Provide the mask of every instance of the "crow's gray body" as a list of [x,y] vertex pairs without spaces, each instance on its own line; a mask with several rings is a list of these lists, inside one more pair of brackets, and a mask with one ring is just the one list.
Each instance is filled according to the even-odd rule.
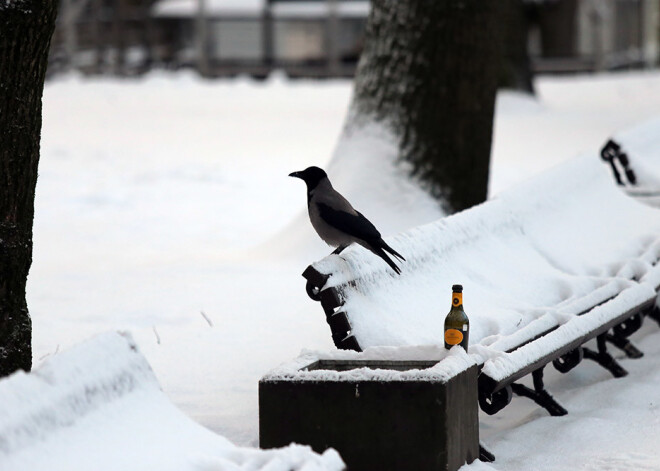
[[354,242],[360,243],[358,239],[328,223],[322,216],[322,211],[323,205],[336,210],[342,211],[351,216],[358,217],[358,213],[342,195],[335,191],[327,178],[321,181],[317,187],[309,192],[308,199],[308,210],[310,221],[319,236],[329,245],[333,247],[347,246]]
[[405,260],[402,256],[384,242],[379,232],[372,223],[359,212],[339,193],[332,186],[324,171],[316,167],[311,167],[303,171],[290,174],[291,176],[303,179],[307,185],[308,195],[308,210],[310,221],[318,235],[329,245],[336,248],[335,253],[339,253],[350,244],[357,243],[383,259],[396,273],[401,273],[399,268],[386,253],[386,251],[401,260]]

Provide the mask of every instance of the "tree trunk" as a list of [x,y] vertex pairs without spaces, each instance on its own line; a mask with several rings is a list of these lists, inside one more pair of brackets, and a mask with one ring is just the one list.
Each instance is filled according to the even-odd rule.
[[575,56],[577,37],[576,23],[578,3],[577,0],[563,0],[554,2],[546,2],[540,6],[540,22],[542,49],[543,57],[552,58],[563,58]]
[[32,259],[32,230],[41,127],[41,102],[50,42],[54,27],[57,7],[57,0],[17,0],[0,4],[0,286],[0,377],[19,369],[30,370],[32,361],[31,342],[31,322],[28,312],[25,293],[26,282]]
[[503,48],[503,59],[499,87],[507,88],[534,94],[533,75],[528,49],[528,39],[530,23],[530,6],[523,0],[501,0],[504,4],[504,12],[505,32]]
[[373,120],[386,124],[398,141],[400,158],[412,164],[412,173],[421,179],[448,212],[459,211],[486,200],[487,192],[494,106],[500,68],[502,26],[500,1],[466,0],[374,0],[367,24],[365,47],[358,66],[350,123]]

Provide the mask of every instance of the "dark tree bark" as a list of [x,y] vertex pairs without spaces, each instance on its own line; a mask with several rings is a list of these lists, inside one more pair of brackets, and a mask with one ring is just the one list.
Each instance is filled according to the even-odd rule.
[[561,0],[543,3],[539,8],[540,12],[540,22],[542,49],[543,56],[549,58],[556,58],[571,57],[575,54],[577,38],[576,21],[578,4],[577,0]]
[[365,46],[357,71],[351,121],[374,120],[387,124],[399,141],[400,158],[412,163],[413,174],[419,177],[448,212],[455,212],[484,201],[487,196],[487,192],[494,106],[500,68],[501,8],[501,1],[465,0],[373,0],[371,12],[368,19]]
[[34,200],[40,144],[42,97],[50,40],[54,29],[57,5],[57,0],[12,0],[0,2],[0,377],[19,369],[30,370],[32,361],[31,340],[31,322],[27,307],[25,292],[26,282],[32,259],[32,228],[34,212]]
[[499,87],[523,91],[534,95],[533,74],[528,49],[528,43],[530,20],[534,6],[530,6],[525,0],[502,0],[504,10],[503,17],[505,29],[502,66]]

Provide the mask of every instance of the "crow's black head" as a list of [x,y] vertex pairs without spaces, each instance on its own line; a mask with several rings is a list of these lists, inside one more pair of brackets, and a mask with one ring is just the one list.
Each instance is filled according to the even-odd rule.
[[306,183],[308,190],[312,190],[324,179],[328,177],[325,171],[315,166],[311,166],[306,169],[305,170],[291,173],[289,176],[298,178],[302,179]]

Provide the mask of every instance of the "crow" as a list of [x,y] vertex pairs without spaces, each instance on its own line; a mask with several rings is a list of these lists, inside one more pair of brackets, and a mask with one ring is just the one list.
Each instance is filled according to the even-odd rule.
[[404,257],[389,246],[382,238],[380,233],[371,222],[358,211],[339,193],[335,190],[329,180],[325,171],[320,168],[313,166],[301,171],[293,172],[288,176],[302,179],[306,183],[307,189],[308,211],[311,224],[320,237],[329,245],[336,248],[333,254],[339,254],[352,243],[357,243],[381,258],[398,274],[402,271],[387,254],[388,253],[400,260],[405,261]]

